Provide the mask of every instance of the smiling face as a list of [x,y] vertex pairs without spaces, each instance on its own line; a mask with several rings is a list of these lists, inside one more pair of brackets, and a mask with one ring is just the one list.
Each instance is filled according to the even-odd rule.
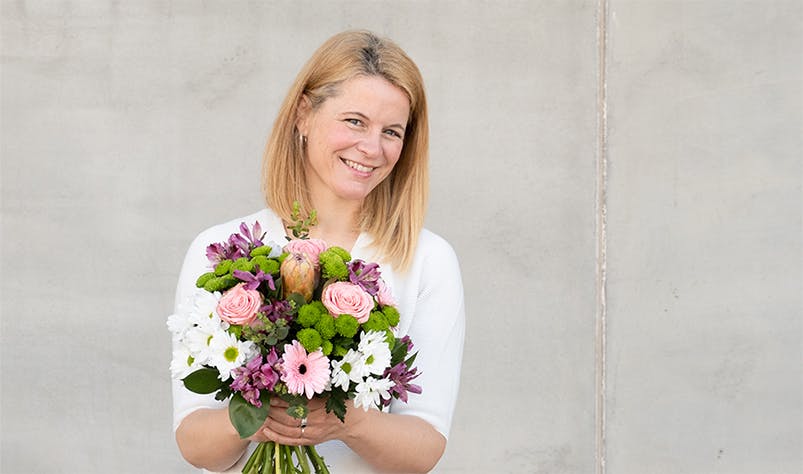
[[410,103],[404,91],[379,76],[358,76],[341,84],[336,95],[326,100],[313,111],[306,99],[299,105],[299,118],[297,125],[300,133],[307,137],[305,164],[307,186],[314,203],[323,200],[352,201],[360,204],[370,192],[390,174],[399,158],[403,147],[405,130],[410,112]]

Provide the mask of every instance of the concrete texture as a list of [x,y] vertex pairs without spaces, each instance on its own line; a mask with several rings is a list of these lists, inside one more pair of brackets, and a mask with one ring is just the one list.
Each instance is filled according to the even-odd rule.
[[262,205],[257,178],[262,147],[281,99],[299,67],[324,39],[345,28],[368,28],[396,39],[420,65],[429,91],[432,137],[432,196],[427,225],[454,244],[463,268],[468,318],[462,390],[448,450],[437,471],[453,473],[787,473],[803,471],[803,134],[803,12],[798,1],[546,1],[134,2],[1,0],[0,7],[0,147],[2,275],[0,473],[193,472],[176,451],[170,426],[169,337],[165,326],[181,261],[192,236],[207,226],[254,211]]
[[803,473],[803,163],[803,5],[799,2],[643,2],[614,0],[609,2],[607,267],[608,271],[607,343],[607,468],[610,473]]

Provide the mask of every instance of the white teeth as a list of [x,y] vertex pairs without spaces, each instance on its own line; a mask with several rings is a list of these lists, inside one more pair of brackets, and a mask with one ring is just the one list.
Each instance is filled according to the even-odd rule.
[[344,163],[348,166],[358,171],[365,172],[369,172],[373,170],[374,168],[361,165],[361,164],[345,159],[343,159]]

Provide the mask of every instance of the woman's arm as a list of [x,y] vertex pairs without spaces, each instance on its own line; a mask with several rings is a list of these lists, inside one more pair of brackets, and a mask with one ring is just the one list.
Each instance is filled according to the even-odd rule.
[[349,447],[374,467],[384,472],[427,472],[434,468],[445,450],[446,439],[427,422],[415,416],[386,413],[375,410],[364,411],[356,408],[354,415],[359,414],[359,420],[352,423],[343,439]]
[[244,453],[249,441],[241,439],[229,420],[228,409],[197,409],[186,416],[176,430],[176,441],[183,457],[194,466],[212,471],[223,471],[231,467]]

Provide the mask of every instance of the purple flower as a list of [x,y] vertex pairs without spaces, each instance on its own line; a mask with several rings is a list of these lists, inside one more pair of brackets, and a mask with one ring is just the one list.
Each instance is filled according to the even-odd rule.
[[[406,403],[408,399],[407,394],[409,392],[419,394],[423,391],[420,386],[410,383],[414,379],[420,375],[417,368],[409,369],[404,362],[400,362],[393,367],[385,370],[383,377],[388,379],[395,384],[389,391],[392,396],[401,400]],[[391,398],[381,400],[384,406],[389,406],[391,402]]]
[[413,348],[413,343],[409,335],[404,335],[399,341],[407,346],[406,352],[409,353]]
[[275,284],[272,275],[264,273],[260,268],[255,276],[253,273],[240,270],[235,270],[232,275],[245,283],[244,288],[250,290],[256,290],[264,280],[268,285],[271,290],[276,290]]
[[261,407],[260,390],[272,390],[279,379],[280,375],[276,368],[280,361],[273,347],[270,352],[265,359],[260,355],[253,358],[244,366],[236,368],[232,372],[235,378],[230,385],[231,391],[240,392],[245,400],[249,403],[257,407]]
[[257,220],[250,230],[243,221],[240,226],[240,233],[233,233],[226,242],[216,243],[209,245],[206,250],[207,257],[212,264],[216,265],[221,261],[226,259],[233,260],[242,257],[248,257],[253,248],[264,245],[261,239],[266,235],[262,231],[261,226]]
[[208,246],[206,250],[206,255],[212,265],[214,266],[226,259],[236,259],[239,255],[239,250],[233,247],[231,247],[229,243],[226,242],[222,243],[215,243]]
[[357,258],[348,264],[350,282],[359,286],[373,297],[376,296],[379,290],[379,282],[380,276],[379,265],[375,263],[367,263]]
[[291,322],[293,313],[291,306],[287,301],[279,300],[274,302],[270,302],[262,306],[259,310],[259,312],[263,313],[270,321],[274,323],[280,319],[284,319],[289,322]]
[[244,222],[240,224],[240,232],[243,237],[254,247],[258,247],[264,245],[261,239],[264,238],[264,234],[262,231],[260,223],[256,220],[250,231]]

